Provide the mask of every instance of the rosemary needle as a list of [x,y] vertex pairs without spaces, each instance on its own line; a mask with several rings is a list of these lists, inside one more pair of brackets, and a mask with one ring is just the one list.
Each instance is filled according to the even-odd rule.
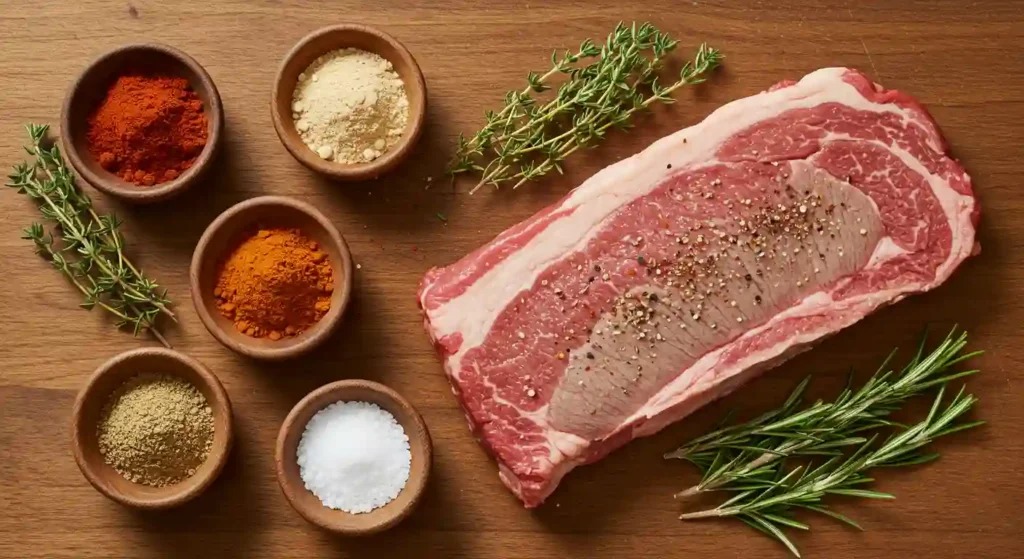
[[972,422],[952,426],[953,421],[969,411],[978,399],[972,395],[965,395],[963,389],[947,404],[943,406],[945,387],[939,390],[928,416],[924,420],[889,437],[879,447],[874,445],[877,435],[870,438],[845,460],[842,456],[835,456],[819,465],[798,466],[787,471],[780,468],[776,479],[750,480],[730,489],[738,494],[716,508],[680,515],[683,520],[735,516],[752,526],[777,538],[796,556],[800,556],[798,550],[782,531],[786,527],[807,530],[809,526],[791,518],[792,509],[801,508],[824,514],[859,529],[857,523],[820,503],[825,495],[834,495],[878,499],[894,499],[894,495],[860,488],[873,480],[865,475],[866,471],[876,467],[893,467],[919,464],[933,460],[938,454],[920,454],[917,450],[940,437],[980,425],[984,422]]
[[979,353],[961,353],[967,343],[967,334],[951,332],[928,356],[924,354],[926,338],[922,340],[914,357],[898,375],[887,369],[895,353],[891,353],[871,378],[857,391],[846,388],[833,403],[818,401],[803,410],[797,410],[810,378],[802,381],[781,407],[746,423],[720,429],[696,439],[664,457],[688,460],[698,466],[705,475],[700,483],[676,494],[676,498],[686,498],[748,477],[773,473],[776,463],[787,456],[815,456],[840,454],[843,447],[851,447],[866,442],[863,431],[894,425],[887,417],[906,400],[931,388],[978,372],[974,370],[943,374],[954,365]]
[[47,232],[42,223],[34,223],[24,230],[23,237],[35,244],[37,252],[66,276],[85,297],[82,307],[88,309],[99,306],[117,317],[117,325],[130,327],[136,336],[145,329],[166,346],[171,347],[156,327],[156,320],[161,314],[175,320],[166,292],[142,274],[124,253],[123,237],[118,230],[121,222],[114,215],[100,215],[95,212],[90,199],[75,186],[73,174],[67,166],[57,145],[45,147],[48,125],[26,125],[31,143],[25,150],[36,160],[15,166],[8,185],[31,198],[39,205],[40,213],[56,223],[55,233],[59,233],[60,246],[55,246],[55,235]]
[[[974,370],[946,374],[951,367],[981,352],[962,354],[967,333],[956,335],[954,329],[935,350],[925,356],[923,339],[913,360],[898,374],[886,370],[892,354],[860,390],[845,389],[833,403],[818,402],[798,411],[800,397],[808,382],[804,380],[781,407],[741,425],[719,429],[665,456],[686,459],[697,465],[705,475],[700,484],[677,494],[680,498],[711,490],[734,492],[733,496],[718,507],[680,515],[683,520],[734,517],[783,543],[797,557],[800,553],[783,531],[787,528],[809,530],[809,526],[791,517],[798,508],[820,513],[860,529],[859,524],[821,503],[826,494],[889,500],[892,495],[862,488],[873,480],[864,473],[873,468],[915,465],[933,461],[939,454],[921,452],[922,448],[940,437],[984,424],[980,421],[953,424],[973,407],[978,398],[961,390],[946,404],[945,393],[949,382],[978,372]],[[907,427],[887,419],[906,400],[934,386],[940,387],[926,418]],[[880,445],[878,432],[866,438],[864,432],[887,427],[895,429]],[[787,468],[786,457],[811,457],[811,462]],[[841,450],[845,448],[855,449],[847,456]],[[812,460],[823,457],[817,465]]]
[[[684,86],[701,83],[720,64],[723,56],[716,50],[702,43],[692,62],[685,63],[674,83],[662,86],[658,77],[664,58],[676,48],[678,42],[648,23],[627,25],[620,22],[601,46],[586,39],[575,52],[551,53],[552,69],[541,75],[530,72],[525,90],[507,92],[503,109],[497,112],[488,111],[484,128],[468,139],[460,134],[456,153],[448,167],[450,174],[477,172],[482,176],[471,193],[486,185],[499,186],[511,182],[514,188],[554,171],[562,172],[561,162],[581,147],[592,146],[602,139],[610,128],[629,128],[632,115],[656,102],[672,103],[672,92]],[[558,75],[567,77],[552,99],[542,104],[533,95],[551,89],[550,81]]]

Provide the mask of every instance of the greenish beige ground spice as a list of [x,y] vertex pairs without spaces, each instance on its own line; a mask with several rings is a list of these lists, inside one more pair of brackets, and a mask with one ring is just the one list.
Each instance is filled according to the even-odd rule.
[[104,461],[132,482],[158,487],[176,484],[192,476],[205,461],[212,444],[214,429],[213,413],[204,396],[194,385],[183,379],[171,375],[142,373],[130,379],[113,393],[104,408],[98,427],[99,448]]

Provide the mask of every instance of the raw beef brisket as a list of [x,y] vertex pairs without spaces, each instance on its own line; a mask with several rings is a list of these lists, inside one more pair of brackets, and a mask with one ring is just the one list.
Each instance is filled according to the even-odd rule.
[[855,70],[830,67],[722,107],[699,124],[659,140],[644,151],[600,171],[557,204],[520,223],[451,266],[429,271],[418,294],[428,329],[476,438],[497,458],[501,480],[529,507],[540,505],[572,467],[596,460],[635,437],[651,434],[884,305],[940,285],[974,249],[978,208],[967,173],[948,156],[945,142],[929,114],[907,94],[883,89]]

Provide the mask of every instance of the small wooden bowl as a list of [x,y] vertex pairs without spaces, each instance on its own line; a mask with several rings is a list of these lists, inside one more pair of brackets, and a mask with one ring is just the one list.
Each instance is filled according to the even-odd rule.
[[[350,536],[370,535],[391,528],[410,515],[420,500],[430,474],[432,459],[432,442],[425,423],[413,406],[395,391],[381,384],[365,380],[343,380],[323,386],[307,395],[291,411],[281,426],[277,440],[275,457],[277,478],[285,497],[297,512],[309,522],[329,531]],[[408,436],[411,449],[411,469],[407,484],[393,501],[368,513],[354,514],[324,506],[318,497],[305,487],[297,461],[297,447],[309,421],[318,411],[338,401],[360,401],[373,403],[392,414]]]
[[[109,498],[124,505],[141,509],[165,509],[180,505],[196,497],[211,485],[223,468],[231,449],[233,438],[231,405],[227,394],[216,376],[198,361],[178,352],[162,348],[142,348],[120,354],[103,364],[92,376],[78,395],[73,409],[72,438],[72,450],[78,465],[85,477],[96,489]],[[99,450],[97,429],[103,409],[112,393],[124,383],[139,373],[163,373],[178,376],[194,384],[207,400],[214,417],[214,438],[208,458],[195,475],[177,484],[158,488],[134,483],[126,479],[112,467],[105,463]]]
[[[65,99],[61,116],[62,140],[65,154],[78,174],[87,182],[100,191],[132,203],[150,203],[165,200],[180,193],[200,180],[211,166],[220,145],[224,119],[221,99],[213,80],[198,62],[180,50],[163,44],[147,43],[121,46],[99,57],[88,66],[72,85]],[[126,181],[104,169],[88,150],[87,134],[89,117],[105,96],[110,85],[126,69],[140,68],[186,78],[203,103],[203,109],[208,119],[208,137],[206,146],[192,166],[174,180],[152,186],[139,186]]]
[[[426,113],[426,84],[420,68],[411,54],[400,42],[382,31],[368,26],[350,24],[326,27],[307,35],[288,53],[279,68],[272,94],[271,107],[272,119],[279,138],[290,153],[301,163],[314,171],[337,180],[354,181],[375,178],[393,169],[409,155],[422,130]],[[396,144],[378,158],[368,163],[344,164],[322,159],[304,143],[293,123],[291,105],[299,74],[303,72],[320,56],[344,48],[355,48],[374,53],[390,61],[404,83],[409,101],[409,117],[405,132]]]
[[[336,227],[321,213],[310,205],[287,197],[267,196],[247,200],[233,206],[221,214],[209,225],[200,239],[194,252],[190,269],[190,282],[192,301],[203,323],[213,336],[227,347],[239,353],[256,359],[279,360],[295,357],[311,350],[326,340],[339,325],[351,295],[352,263],[348,246]],[[327,255],[334,272],[334,287],[330,310],[315,325],[293,337],[286,337],[276,341],[254,338],[238,332],[232,321],[222,315],[217,307],[217,299],[213,294],[216,284],[219,268],[227,257],[247,236],[253,234],[257,226],[272,227],[295,227],[316,242]]]

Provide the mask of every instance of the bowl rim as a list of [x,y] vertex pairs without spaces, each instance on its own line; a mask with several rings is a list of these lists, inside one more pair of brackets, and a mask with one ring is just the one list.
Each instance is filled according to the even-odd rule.
[[[135,203],[148,203],[162,201],[182,192],[197,182],[210,166],[219,150],[224,126],[224,113],[220,94],[212,78],[201,64],[185,52],[167,44],[156,42],[125,43],[103,53],[91,60],[73,81],[64,98],[61,115],[61,141],[64,153],[81,179],[100,191],[123,200]],[[203,109],[209,121],[209,133],[206,145],[194,164],[174,180],[148,187],[131,186],[111,173],[101,175],[93,172],[85,162],[85,158],[92,156],[80,153],[70,135],[72,128],[72,107],[80,94],[86,77],[110,60],[139,51],[151,51],[171,57],[186,67],[198,77],[198,83],[189,83],[195,90],[204,90],[210,102],[204,102]]]
[[[296,160],[315,172],[340,180],[353,181],[375,178],[391,170],[408,157],[422,133],[427,111],[427,90],[424,76],[415,58],[404,44],[383,30],[365,24],[338,24],[320,28],[306,35],[291,48],[282,60],[275,75],[270,103],[272,121],[280,141]],[[398,143],[378,158],[366,163],[344,164],[322,159],[300,140],[296,140],[287,134],[289,130],[295,130],[291,114],[283,115],[278,109],[284,73],[295,65],[295,57],[310,44],[322,37],[343,32],[352,32],[373,36],[388,43],[397,53],[403,64],[409,67],[418,87],[412,88],[406,86],[407,93],[412,89],[416,90],[422,109],[416,114],[411,114],[406,126],[406,131]],[[322,52],[319,56],[337,49]],[[385,57],[395,66],[395,61]],[[288,95],[293,96],[293,89]]]
[[[72,452],[77,464],[83,475],[95,489],[108,498],[125,506],[148,510],[161,510],[179,506],[199,496],[215,481],[224,468],[233,445],[233,412],[229,397],[218,377],[202,363],[183,353],[163,347],[150,347],[125,351],[110,358],[97,368],[79,391],[74,402],[71,421],[71,440]],[[213,402],[207,402],[212,407],[217,406],[224,410],[225,426],[224,444],[213,446],[207,459],[213,466],[203,474],[195,474],[203,476],[193,485],[172,492],[176,486],[166,486],[171,493],[157,498],[141,498],[113,490],[100,480],[101,476],[86,458],[83,448],[84,429],[96,426],[86,425],[83,411],[87,402],[95,398],[107,398],[111,393],[99,393],[97,386],[103,378],[114,373],[120,365],[144,357],[155,357],[176,362],[192,370],[213,395]]]
[[[395,390],[381,383],[364,379],[345,379],[326,384],[312,391],[295,404],[281,424],[275,444],[275,470],[280,489],[293,509],[308,522],[330,532],[350,536],[372,535],[394,527],[406,518],[415,510],[422,499],[432,470],[433,454],[433,442],[426,424],[418,410],[405,398]],[[299,477],[298,484],[293,483],[284,466],[286,451],[285,445],[287,437],[296,430],[304,430],[307,423],[299,424],[298,417],[307,413],[314,414],[333,402],[348,401],[339,397],[313,410],[316,401],[322,397],[333,395],[354,388],[361,388],[375,392],[394,402],[415,425],[414,433],[406,433],[410,438],[417,437],[422,443],[423,454],[420,466],[423,470],[423,474],[415,485],[408,485],[401,491],[413,491],[412,497],[405,507],[398,509],[388,518],[367,529],[352,528],[342,523],[322,522],[316,515],[310,514],[303,502],[293,499],[293,492],[310,492]],[[330,509],[337,513],[337,517],[356,516],[341,510]],[[394,501],[374,510],[384,510]]]
[[[221,344],[238,353],[251,358],[272,361],[286,360],[307,353],[323,343],[336,331],[350,302],[353,282],[353,268],[350,250],[345,239],[334,224],[321,212],[311,205],[290,197],[273,195],[251,198],[235,204],[218,215],[205,229],[194,250],[189,271],[189,279],[192,302],[195,309],[205,327]],[[334,291],[341,290],[341,302],[335,314],[333,304],[331,311],[304,333],[303,338],[293,345],[278,347],[257,346],[229,336],[209,311],[205,303],[208,294],[204,293],[200,284],[201,273],[206,265],[216,266],[220,255],[210,254],[209,247],[214,238],[222,232],[226,223],[237,216],[251,211],[257,207],[282,206],[306,214],[322,227],[340,255],[342,282],[338,282],[336,269]]]

